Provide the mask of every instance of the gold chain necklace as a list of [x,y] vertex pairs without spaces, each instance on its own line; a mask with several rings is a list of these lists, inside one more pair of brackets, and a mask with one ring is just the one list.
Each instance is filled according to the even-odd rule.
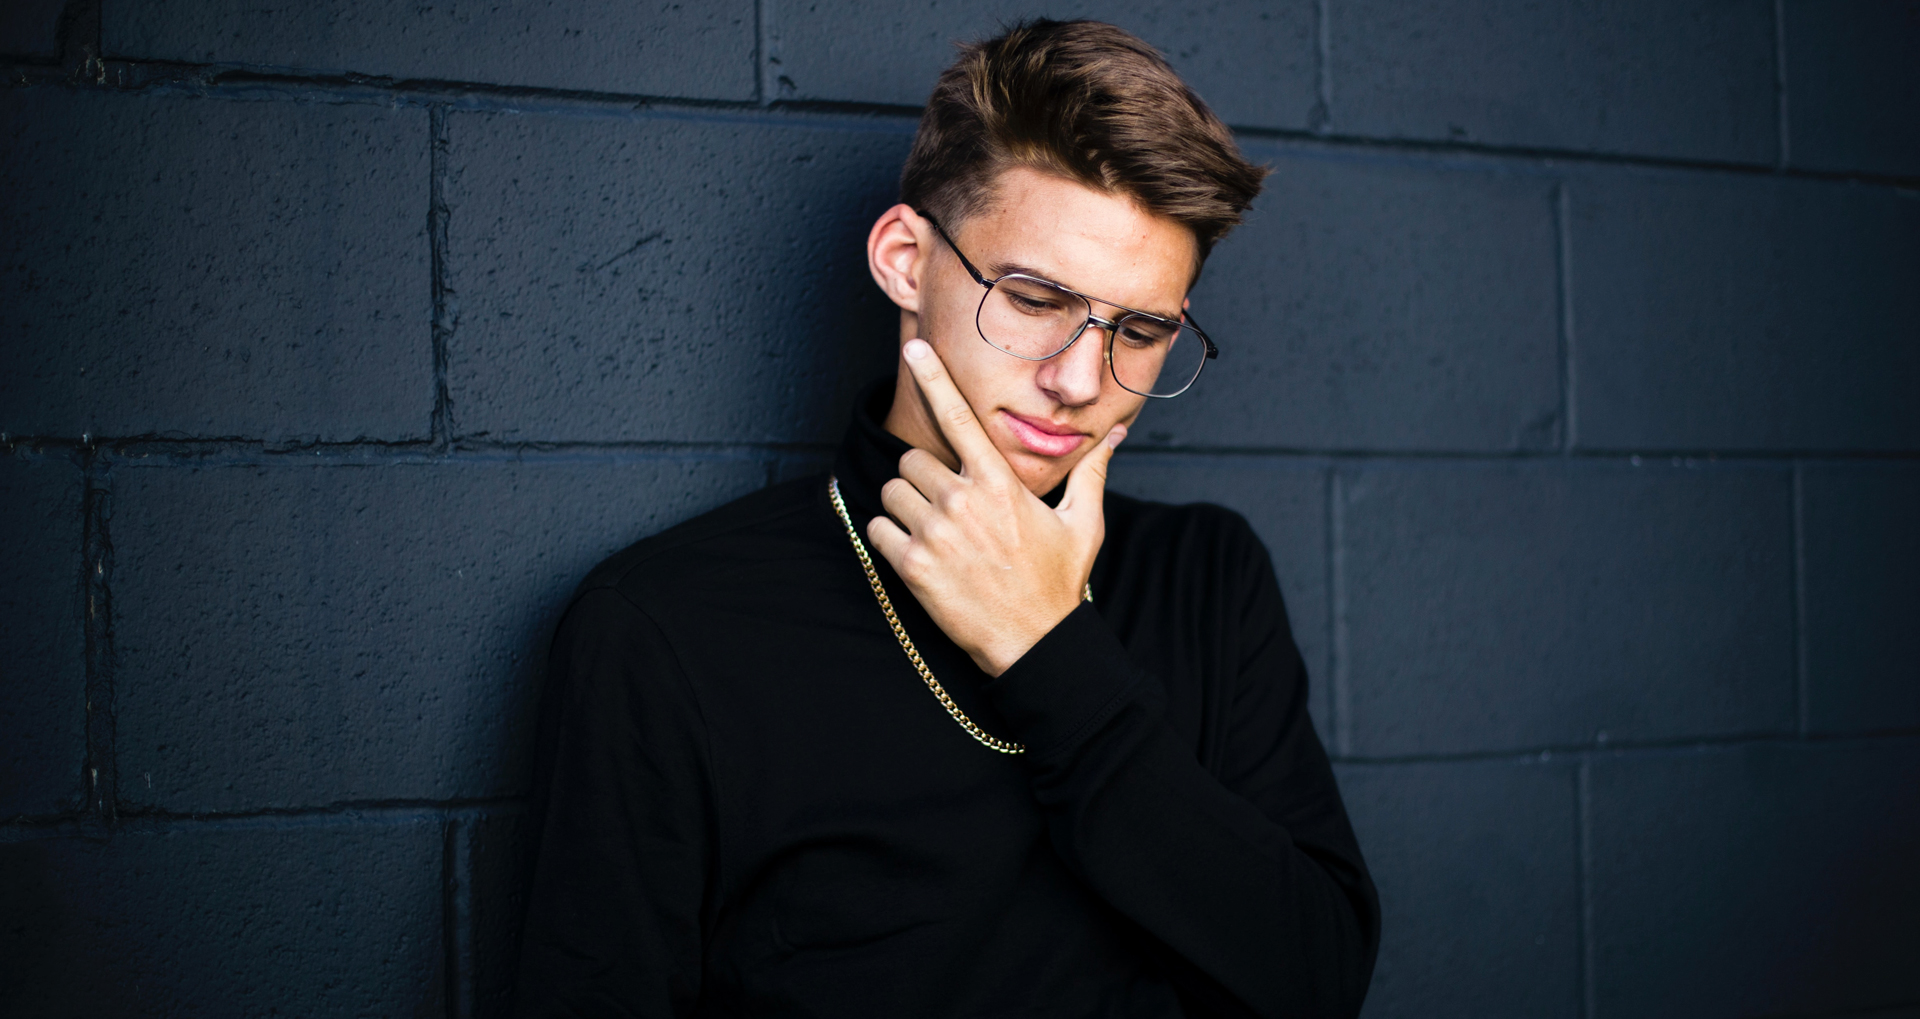
[[[874,595],[901,648],[915,667],[923,681],[942,706],[958,725],[981,744],[1001,753],[1020,754],[1026,751],[1025,745],[992,736],[969,718],[952,699],[924,661],[900,621],[879,577],[866,547],[854,526],[837,485],[837,477],[829,476],[829,493],[832,504],[844,527],[869,582]],[[1091,602],[1091,591],[1089,582],[1083,589],[1083,599]]]

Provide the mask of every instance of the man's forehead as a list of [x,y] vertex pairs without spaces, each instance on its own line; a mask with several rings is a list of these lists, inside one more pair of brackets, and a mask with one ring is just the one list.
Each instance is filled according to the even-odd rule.
[[967,220],[957,239],[990,278],[1015,273],[1037,276],[1093,297],[1176,318],[1183,297],[1197,275],[1198,247],[1191,230],[1174,220],[1147,211],[1130,198],[1028,170],[1018,169],[1005,172],[996,183],[994,200]]

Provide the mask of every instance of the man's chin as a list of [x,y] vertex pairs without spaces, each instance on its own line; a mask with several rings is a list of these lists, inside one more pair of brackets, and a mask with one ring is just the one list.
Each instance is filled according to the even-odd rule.
[[1036,454],[1022,447],[1002,451],[1003,456],[1027,489],[1037,496],[1044,496],[1060,484],[1091,447],[1088,443],[1086,447],[1060,457],[1052,457]]

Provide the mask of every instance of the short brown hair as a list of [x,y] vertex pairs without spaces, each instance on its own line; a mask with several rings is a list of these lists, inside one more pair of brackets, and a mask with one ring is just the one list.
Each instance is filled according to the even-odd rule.
[[993,181],[1005,170],[1021,165],[1061,176],[1101,191],[1126,194],[1150,211],[1187,225],[1197,238],[1201,259],[1240,219],[1260,189],[1267,170],[1245,160],[1229,131],[1152,46],[1118,27],[1094,20],[1020,22],[992,40],[961,45],[959,58],[940,76],[927,105],[901,179],[901,200],[952,228],[991,203]]

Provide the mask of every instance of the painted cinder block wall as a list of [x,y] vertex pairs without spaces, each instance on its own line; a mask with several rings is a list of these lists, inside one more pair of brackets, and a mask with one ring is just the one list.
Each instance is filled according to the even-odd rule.
[[865,227],[888,202],[922,100],[952,41],[1021,14],[1099,15],[1162,46],[1275,175],[1255,214],[1215,257],[1194,299],[1224,353],[1190,396],[1150,411],[1113,471],[1116,488],[1162,499],[1216,501],[1245,512],[1271,549],[1314,681],[1312,704],[1382,892],[1386,933],[1367,1016],[1818,1016],[1920,1012],[1920,283],[1920,3],[1883,0],[1628,0],[1579,6],[1491,0],[869,5],[739,0],[666,7],[577,0],[473,6],[217,0],[21,0],[0,12],[0,620],[0,1012],[10,1015],[497,1015],[510,951],[530,708],[547,635],[572,583],[607,552],[733,497],[823,464],[856,386],[890,366],[891,317],[861,264]]

